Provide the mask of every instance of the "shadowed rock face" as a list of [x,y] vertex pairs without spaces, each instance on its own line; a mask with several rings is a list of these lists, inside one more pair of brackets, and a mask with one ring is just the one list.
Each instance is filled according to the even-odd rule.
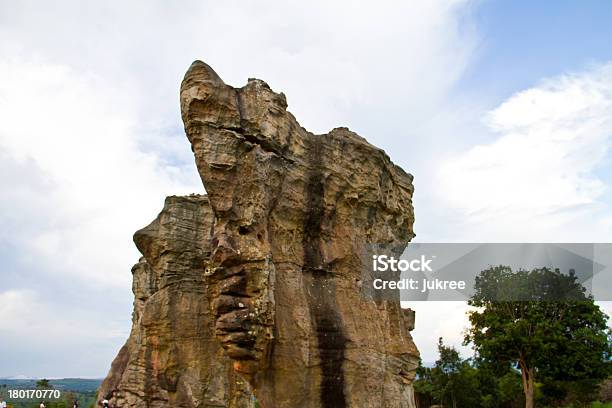
[[210,254],[203,277],[210,290],[210,303],[215,335],[232,361],[234,370],[248,381],[262,406],[267,408],[302,407],[343,408],[414,407],[412,385],[418,360],[418,352],[409,333],[414,323],[412,311],[402,311],[398,302],[367,300],[360,295],[363,246],[369,242],[404,246],[413,236],[412,177],[391,162],[385,153],[346,128],[337,128],[325,135],[315,135],[303,129],[286,109],[285,95],[274,93],[264,81],[251,80],[239,90],[226,85],[208,65],[197,60],[189,69],[182,83],[180,96],[183,121],[214,216]]
[[134,235],[134,240],[143,257],[132,269],[134,300],[133,324],[130,336],[113,363],[109,374],[102,384],[99,393],[100,399],[107,397],[113,407],[225,407],[240,408],[252,406],[252,395],[246,382],[234,373],[230,361],[213,335],[213,321],[203,271],[210,255],[210,234],[213,221],[213,215],[206,196],[192,196],[186,197],[168,197],[158,218]]

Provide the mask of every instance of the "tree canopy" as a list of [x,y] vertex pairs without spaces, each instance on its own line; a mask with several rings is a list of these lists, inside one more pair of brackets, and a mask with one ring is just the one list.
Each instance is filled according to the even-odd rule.
[[500,366],[520,368],[527,407],[532,408],[534,403],[536,377],[554,382],[570,381],[583,383],[586,392],[590,388],[593,392],[597,383],[610,374],[611,332],[607,325],[607,317],[587,294],[573,273],[563,274],[556,270],[544,269],[513,271],[508,267],[498,266],[485,270],[476,278],[474,294],[468,303],[476,309],[468,314],[471,325],[465,337],[465,343],[473,343],[479,359]]

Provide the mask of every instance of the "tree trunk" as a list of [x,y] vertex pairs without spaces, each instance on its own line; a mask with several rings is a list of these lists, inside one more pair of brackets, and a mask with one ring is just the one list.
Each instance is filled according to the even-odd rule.
[[521,369],[522,381],[524,390],[525,398],[525,408],[534,408],[534,384],[535,386],[534,377],[534,367],[528,367],[526,363],[521,359],[519,363]]

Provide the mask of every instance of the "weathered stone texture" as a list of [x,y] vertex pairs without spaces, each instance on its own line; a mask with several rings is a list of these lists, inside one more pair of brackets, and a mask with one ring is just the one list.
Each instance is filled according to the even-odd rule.
[[210,234],[213,216],[206,196],[193,195],[186,197],[167,197],[163,211],[151,224],[135,233],[134,240],[143,257],[132,269],[134,300],[133,324],[130,336],[113,363],[108,377],[104,380],[99,393],[100,398],[109,397],[112,407],[252,407],[252,396],[246,383],[234,373],[229,360],[213,335],[213,321],[210,314],[210,307],[202,272],[210,255]]
[[386,154],[346,128],[338,128],[325,135],[315,135],[302,128],[287,110],[285,95],[274,93],[264,81],[251,80],[240,90],[229,86],[205,63],[197,61],[189,68],[181,87],[181,104],[183,120],[215,218],[208,277],[211,284],[215,332],[238,372],[248,379],[263,407],[412,407],[412,383],[419,355],[409,333],[412,323],[397,302],[374,302],[360,296],[361,254],[366,243],[405,244],[413,237],[412,177],[391,162]]
[[144,257],[134,268],[134,321],[131,335],[115,361],[99,395],[110,394],[117,406],[154,407],[252,407],[251,389],[263,408],[414,408],[413,383],[419,355],[409,332],[414,326],[414,312],[400,309],[399,301],[375,301],[361,295],[364,245],[374,243],[402,247],[413,237],[412,176],[393,164],[385,153],[346,128],[337,128],[325,135],[315,135],[302,128],[288,111],[285,95],[273,92],[265,82],[252,79],[240,90],[227,85],[204,62],[197,61],[189,68],[181,87],[180,98],[183,121],[208,196],[169,197],[161,214],[152,224],[136,233],[134,239]]

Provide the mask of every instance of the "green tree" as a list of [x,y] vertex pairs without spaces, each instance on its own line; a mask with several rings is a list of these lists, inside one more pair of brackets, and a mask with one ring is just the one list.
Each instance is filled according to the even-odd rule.
[[499,378],[497,382],[498,390],[498,400],[502,405],[514,408],[518,408],[519,406],[524,404],[524,400],[521,396],[522,387],[520,374],[515,370],[509,370],[508,372]]
[[414,389],[416,394],[418,407],[428,407],[434,404],[434,398],[435,388],[431,374],[432,370],[431,368],[422,365],[422,360],[419,359],[419,366],[416,373],[417,377],[414,383]]
[[51,388],[50,381],[47,379],[39,379],[41,380],[37,380],[36,385],[37,388],[46,389]]
[[438,386],[436,390],[440,402],[447,403],[453,408],[457,408],[457,396],[463,391],[458,386],[460,382],[461,371],[464,363],[455,347],[444,345],[442,338],[439,338],[438,347],[439,358],[436,362],[433,372],[434,381]]
[[433,403],[437,403],[454,408],[465,407],[472,407],[476,408],[480,406],[480,395],[477,369],[471,366],[469,360],[463,360],[458,352],[454,347],[445,345],[440,337],[438,344],[439,359],[435,363],[434,367],[430,368],[420,366],[417,371],[418,379],[414,383],[415,390],[419,395],[421,401],[428,406]]
[[607,324],[607,317],[585,292],[573,273],[566,275],[547,269],[513,272],[509,267],[499,266],[482,271],[475,281],[475,293],[467,303],[476,309],[469,313],[470,326],[465,337],[465,344],[472,342],[480,359],[506,367],[515,367],[520,370],[526,408],[534,408],[536,378],[566,381],[590,380],[593,385],[610,373],[611,337]]

